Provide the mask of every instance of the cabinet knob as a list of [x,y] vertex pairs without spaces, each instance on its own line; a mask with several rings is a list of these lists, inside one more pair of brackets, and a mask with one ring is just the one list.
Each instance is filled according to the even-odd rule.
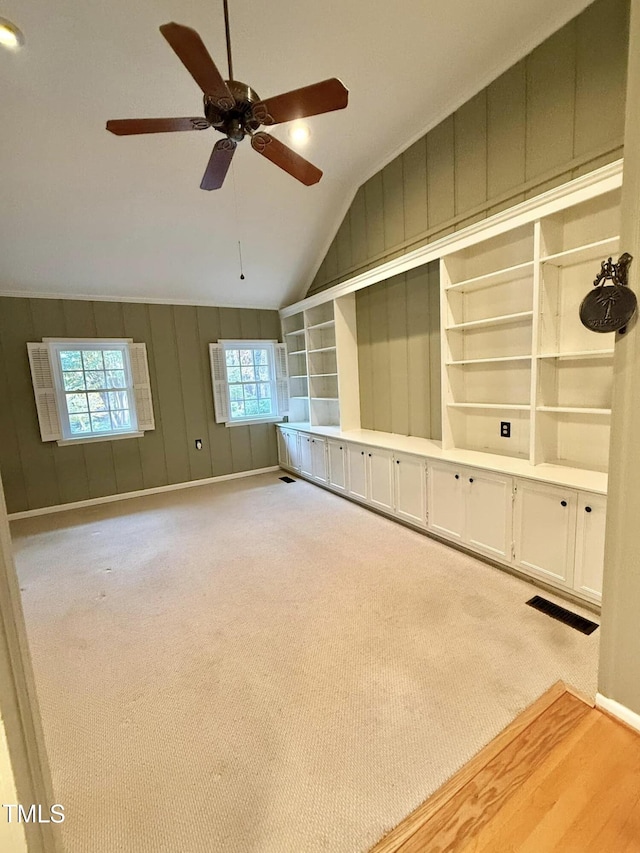
[[455,477],[456,480],[460,479],[459,478],[459,474],[456,474]]
[[361,451],[361,455],[364,455],[364,451]]
[[585,508],[585,512],[590,513],[592,510],[593,509],[589,506],[586,506]]
[[368,455],[370,458],[372,454],[370,453]]
[[469,478],[469,482],[472,483],[474,482],[474,479],[473,478]]
[[341,450],[343,450],[343,447],[341,446],[338,448]]
[[561,506],[565,507],[567,506],[567,502],[566,500],[562,500],[561,502]]
[[400,464],[400,460],[396,460],[396,464],[400,465],[398,464]]

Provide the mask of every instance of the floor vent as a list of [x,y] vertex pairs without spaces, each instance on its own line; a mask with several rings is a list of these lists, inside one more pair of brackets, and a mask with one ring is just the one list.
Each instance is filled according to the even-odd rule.
[[526,603],[535,609],[579,631],[584,634],[589,635],[599,627],[598,624],[568,610],[540,596],[536,595],[528,601]]
[[279,478],[282,481],[286,483],[292,483],[296,482],[295,479],[291,478],[287,476],[283,476]]

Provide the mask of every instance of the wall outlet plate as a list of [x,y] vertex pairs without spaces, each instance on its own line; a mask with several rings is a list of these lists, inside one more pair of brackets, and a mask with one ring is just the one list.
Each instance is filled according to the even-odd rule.
[[195,446],[196,450],[202,450],[203,445],[202,440],[203,439],[196,439],[195,442]]
[[506,421],[500,421],[500,433],[501,437],[510,438],[511,434],[511,423]]

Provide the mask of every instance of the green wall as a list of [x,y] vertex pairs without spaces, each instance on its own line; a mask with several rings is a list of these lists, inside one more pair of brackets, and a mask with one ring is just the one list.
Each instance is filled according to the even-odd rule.
[[[277,465],[275,430],[271,424],[229,428],[215,423],[208,346],[219,338],[281,339],[278,312],[264,310],[0,297],[0,466],[9,513]],[[60,447],[54,442],[41,442],[25,344],[45,337],[129,337],[147,345],[156,427],[142,438]],[[203,438],[203,451],[195,451],[195,438]]]
[[435,439],[441,439],[441,374],[439,298],[439,270],[437,262],[410,271],[356,292],[356,310],[361,412],[362,428]]
[[410,147],[360,187],[309,290],[309,294],[322,290],[419,246],[423,245],[622,156],[628,35],[629,0],[597,0],[591,6]]

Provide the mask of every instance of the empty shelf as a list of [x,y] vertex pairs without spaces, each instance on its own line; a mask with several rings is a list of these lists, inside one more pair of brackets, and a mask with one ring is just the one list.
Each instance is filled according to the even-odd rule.
[[533,311],[527,311],[505,315],[501,315],[480,320],[466,322],[452,325],[447,327],[447,331],[471,329],[494,325],[507,324],[527,320],[533,318]]

